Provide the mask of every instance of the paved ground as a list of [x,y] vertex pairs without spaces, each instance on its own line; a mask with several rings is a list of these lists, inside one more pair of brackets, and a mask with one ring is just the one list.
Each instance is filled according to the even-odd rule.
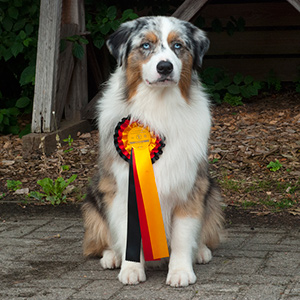
[[47,213],[43,210],[28,214],[15,212],[7,214],[0,207],[0,299],[68,299],[72,300],[79,299],[190,299],[221,300],[234,299],[238,300],[249,299],[275,300],[284,299],[295,300],[300,298],[300,227],[290,229],[282,227],[278,229],[262,227],[252,228],[247,225],[231,224],[228,229],[229,236],[227,241],[214,253],[213,261],[207,265],[197,265],[195,269],[198,279],[195,284],[186,288],[173,289],[165,285],[166,270],[147,270],[147,281],[137,286],[123,286],[116,278],[118,271],[102,270],[97,259],[84,259],[81,254],[81,243],[83,235],[83,229],[79,213],[62,213],[58,210],[51,210]]

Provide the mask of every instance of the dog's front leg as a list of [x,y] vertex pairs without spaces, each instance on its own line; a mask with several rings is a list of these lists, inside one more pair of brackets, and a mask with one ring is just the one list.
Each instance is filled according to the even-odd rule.
[[137,284],[146,280],[146,277],[144,269],[144,263],[133,262],[129,261],[123,260],[121,267],[121,270],[118,276],[119,280],[124,284],[128,284],[132,285]]
[[197,247],[197,237],[199,233],[200,227],[200,222],[197,218],[177,216],[175,215],[173,220],[171,238],[171,252],[169,264],[169,269],[166,283],[171,286],[176,287],[182,287],[187,286],[196,282],[196,276],[193,270],[194,251]]
[[119,281],[126,285],[128,284],[132,285],[137,284],[146,280],[146,277],[144,269],[144,259],[141,251],[140,260],[142,262],[133,262],[125,260],[126,253],[127,235],[127,198],[123,198],[127,193],[127,191],[123,191],[117,195],[114,200],[113,205],[110,216],[111,216],[111,220],[110,225],[111,225],[114,239],[114,247],[116,248],[116,252],[122,257],[121,268],[120,272],[118,276]]

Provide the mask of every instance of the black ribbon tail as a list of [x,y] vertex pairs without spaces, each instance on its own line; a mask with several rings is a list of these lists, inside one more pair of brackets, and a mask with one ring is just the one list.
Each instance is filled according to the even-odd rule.
[[127,232],[127,237],[126,256],[125,258],[127,261],[140,262],[141,242],[141,235],[139,218],[138,211],[136,195],[134,178],[133,161],[133,154],[134,150],[132,148],[129,164],[129,177],[128,200],[128,209]]

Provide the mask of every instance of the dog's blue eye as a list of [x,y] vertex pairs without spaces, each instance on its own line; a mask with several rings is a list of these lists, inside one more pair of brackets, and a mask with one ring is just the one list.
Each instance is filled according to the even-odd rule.
[[143,49],[148,50],[150,49],[150,44],[149,43],[145,43],[143,44],[142,45]]
[[175,49],[181,49],[182,45],[179,43],[175,43],[174,46]]

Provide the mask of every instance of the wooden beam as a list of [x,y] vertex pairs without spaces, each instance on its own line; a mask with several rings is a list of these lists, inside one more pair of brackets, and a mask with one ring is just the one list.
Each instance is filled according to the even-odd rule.
[[32,132],[40,133],[43,132],[50,132],[55,130],[55,116],[53,113],[55,106],[54,102],[57,85],[57,74],[60,39],[61,16],[62,6],[62,0],[41,0],[40,11],[37,57],[35,83],[34,99],[32,119]]
[[209,0],[185,0],[183,4],[174,12],[172,16],[186,21],[190,21],[199,11],[208,1]]
[[[88,103],[88,93],[87,70],[87,66],[86,45],[82,45],[84,49],[84,55],[82,59],[75,59],[75,63],[71,81],[67,98],[67,102],[65,108],[65,116],[66,120],[76,120],[78,121],[82,119],[81,111]],[[78,13],[76,22],[78,25],[78,35],[84,35],[86,30],[85,25],[85,17],[84,0],[76,0],[77,9]]]
[[287,0],[291,5],[295,7],[296,11],[297,9],[299,13],[300,11],[300,1],[298,0]]

